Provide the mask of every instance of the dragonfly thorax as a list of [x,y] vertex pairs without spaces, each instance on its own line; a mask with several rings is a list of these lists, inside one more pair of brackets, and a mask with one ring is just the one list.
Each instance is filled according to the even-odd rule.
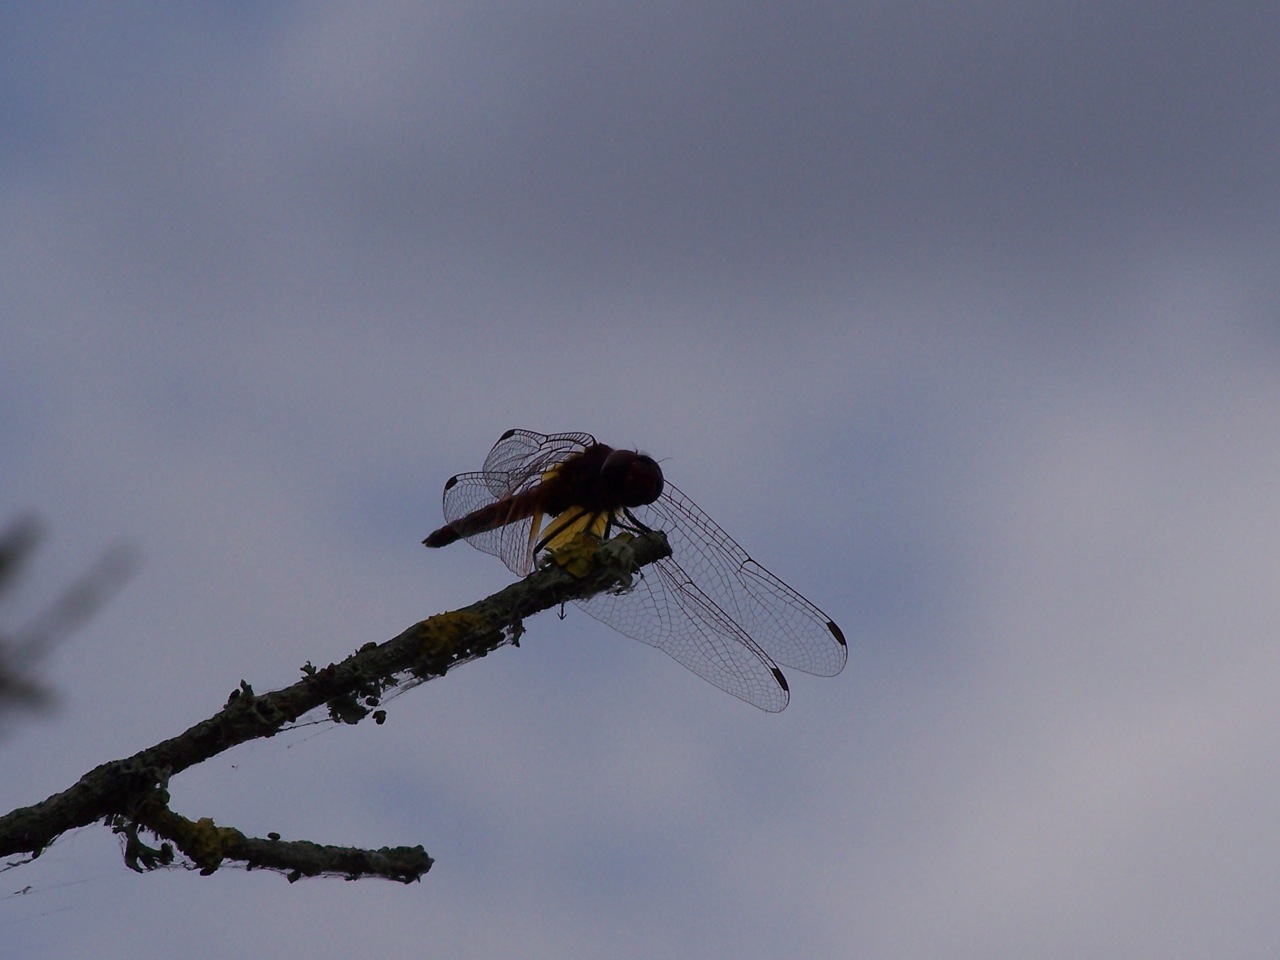
[[571,507],[604,514],[652,503],[662,494],[664,484],[661,468],[652,457],[632,451],[620,450],[601,444],[596,444],[567,459],[544,476],[541,491],[543,511],[554,517]]

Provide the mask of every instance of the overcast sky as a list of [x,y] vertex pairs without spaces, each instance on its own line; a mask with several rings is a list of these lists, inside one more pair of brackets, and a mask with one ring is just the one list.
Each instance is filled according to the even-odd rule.
[[447,477],[476,467],[504,429],[578,430],[661,457],[665,472],[754,555],[838,620],[850,642],[850,666],[834,680],[791,673],[792,705],[767,716],[578,612],[530,620],[526,641],[395,699],[384,727],[310,728],[236,750],[173,780],[174,808],[261,835],[376,847],[422,843],[438,863],[419,885],[309,880],[240,872],[130,874],[106,829],[77,830],[34,863],[0,874],[0,937],[6,957],[432,956],[474,958],[1269,958],[1280,954],[1280,507],[1280,17],[1272,3],[356,4],[11,5],[0,14],[0,522],[37,510],[50,531],[5,623],[20,623],[113,544],[131,544],[141,564],[124,591],[42,665],[57,710],[4,718],[0,809],[32,803],[213,713],[243,678],[262,691],[508,583],[503,564],[464,545],[426,552]]

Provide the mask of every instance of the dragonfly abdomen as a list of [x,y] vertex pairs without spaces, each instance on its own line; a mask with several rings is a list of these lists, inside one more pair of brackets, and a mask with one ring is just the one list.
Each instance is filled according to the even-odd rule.
[[543,485],[539,485],[514,496],[500,500],[456,520],[430,534],[423,542],[427,547],[442,547],[463,538],[498,528],[532,516],[540,510],[544,496]]

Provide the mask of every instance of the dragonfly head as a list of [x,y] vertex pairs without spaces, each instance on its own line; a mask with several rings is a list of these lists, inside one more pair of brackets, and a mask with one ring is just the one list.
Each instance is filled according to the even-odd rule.
[[601,479],[606,486],[617,491],[623,506],[636,507],[652,503],[662,494],[664,483],[662,471],[658,463],[647,455],[625,450],[613,450],[606,459],[601,472]]

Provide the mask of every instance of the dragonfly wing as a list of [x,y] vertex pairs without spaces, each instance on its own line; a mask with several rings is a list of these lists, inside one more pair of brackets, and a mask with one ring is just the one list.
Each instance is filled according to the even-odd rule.
[[[530,534],[533,518],[524,518],[495,528],[468,535],[465,539],[474,547],[501,559],[513,573],[523,576],[530,572],[533,562]],[[506,497],[493,495],[493,474],[479,471],[457,475],[447,483],[444,493],[444,514],[447,523],[453,523]]]
[[630,637],[659,648],[704,679],[723,690],[766,711],[779,712],[788,704],[789,692],[784,677],[767,654],[702,591],[672,558],[662,559],[639,573],[630,591],[622,594],[603,594],[577,602],[588,614]]
[[491,450],[481,470],[486,474],[495,500],[514,494],[539,481],[542,475],[547,469],[594,444],[594,437],[585,433],[570,433],[547,435],[520,429],[505,432]]
[[[594,443],[594,438],[584,433],[545,435],[525,430],[508,430],[497,442],[487,457],[482,470],[457,475],[447,483],[444,493],[444,515],[447,523],[453,523],[498,501],[518,495],[540,483],[545,472],[564,460]],[[524,576],[532,570],[534,562],[532,547],[536,537],[531,536],[534,523],[541,522],[541,517],[528,517],[465,537],[467,541],[480,550],[498,557],[515,573]]]
[[642,523],[667,534],[675,559],[706,597],[779,664],[820,676],[834,676],[843,670],[848,653],[841,631],[826,614],[751,558],[727,533],[675,486],[667,481],[662,496],[652,504],[631,511]]

